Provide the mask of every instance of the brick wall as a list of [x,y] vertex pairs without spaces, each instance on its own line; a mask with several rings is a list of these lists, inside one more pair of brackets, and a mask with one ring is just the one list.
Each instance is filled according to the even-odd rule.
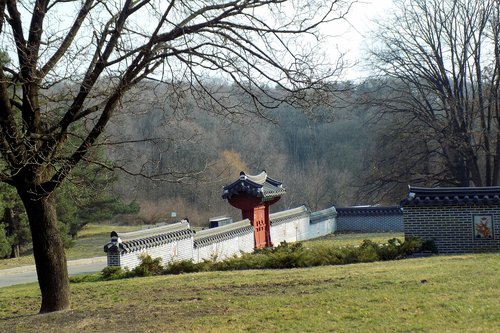
[[336,231],[341,232],[401,232],[404,230],[402,213],[399,207],[392,206],[394,207],[355,207],[337,208],[337,222]]
[[120,253],[115,251],[113,252],[109,252],[107,255],[107,266],[121,266],[120,255]]
[[[475,205],[458,205],[456,206],[410,206],[404,207],[404,212],[403,216],[405,237],[417,236],[424,240],[433,240],[437,248],[439,253],[460,253],[483,252],[500,251],[500,205],[481,206]],[[474,216],[492,216],[493,234],[491,238],[478,238],[474,237]]]

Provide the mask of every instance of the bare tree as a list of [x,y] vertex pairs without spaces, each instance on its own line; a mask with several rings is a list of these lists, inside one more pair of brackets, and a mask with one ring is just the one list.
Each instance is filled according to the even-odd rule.
[[[44,0],[30,1],[0,0],[0,34],[2,51],[12,59],[0,69],[0,180],[15,187],[26,209],[33,238],[34,254],[42,297],[40,313],[65,309],[70,306],[69,287],[64,249],[59,235],[52,193],[99,140],[114,113],[120,113],[125,94],[143,80],[164,81],[181,88],[175,92],[181,95],[184,88],[199,96],[198,102],[206,107],[231,112],[253,112],[259,114],[265,107],[273,107],[285,102],[301,102],[309,89],[319,89],[340,68],[328,65],[317,51],[320,25],[343,17],[348,11],[349,1],[224,0],[182,0],[162,1],[140,0],[103,1],[99,0]],[[222,81],[232,81],[253,103],[250,108],[231,104],[231,99],[219,99],[213,75]],[[270,85],[281,88],[279,96],[269,94],[265,88]]]
[[[432,185],[481,186],[498,185],[500,181],[500,102],[498,96],[500,86],[499,19],[499,2],[492,0],[479,1],[473,0],[397,0],[391,19],[378,23],[376,45],[372,52],[372,67],[378,69],[380,93],[372,94],[370,102],[391,126],[385,133],[386,149],[378,152],[374,168],[379,184],[372,177],[371,185],[395,185],[401,181]],[[382,169],[383,160],[388,161]]]

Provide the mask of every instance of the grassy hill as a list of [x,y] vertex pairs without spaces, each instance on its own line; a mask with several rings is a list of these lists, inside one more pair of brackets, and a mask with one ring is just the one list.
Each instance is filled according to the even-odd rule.
[[0,332],[240,332],[496,332],[500,326],[500,288],[498,282],[500,270],[500,254],[479,254],[474,255],[444,256],[396,261],[302,269],[199,273],[174,276],[164,276],[72,285],[72,310],[45,315],[36,315],[39,304],[39,294],[37,286],[33,284],[2,288],[0,295]]

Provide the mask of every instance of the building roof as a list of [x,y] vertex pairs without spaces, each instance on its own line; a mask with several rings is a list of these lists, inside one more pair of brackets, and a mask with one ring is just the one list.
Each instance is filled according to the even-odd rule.
[[401,206],[436,206],[469,205],[500,205],[500,187],[443,187],[433,188],[415,187],[409,186],[409,189],[407,197],[401,201]]
[[263,202],[282,195],[286,192],[282,185],[282,183],[268,176],[266,172],[264,171],[257,175],[247,175],[242,171],[238,180],[224,187],[222,197],[224,199],[229,199],[235,195],[242,193],[246,193],[256,197],[262,198]]
[[336,208],[337,214],[338,217],[353,216],[369,216],[392,215],[401,215],[403,210],[398,206],[354,206],[348,207]]

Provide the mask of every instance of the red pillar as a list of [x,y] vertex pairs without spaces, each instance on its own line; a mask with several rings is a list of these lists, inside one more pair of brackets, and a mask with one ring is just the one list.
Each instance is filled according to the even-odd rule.
[[242,210],[242,219],[249,219],[251,224],[254,228],[254,246],[256,249],[260,249],[273,246],[271,240],[270,231],[269,204],[260,202],[260,200],[256,200],[256,198],[244,195],[231,198],[228,202],[233,206]]
[[232,206],[241,210],[243,219],[249,219],[251,224],[254,228],[254,248],[259,249],[273,246],[270,230],[270,206],[278,201],[285,191],[280,182],[269,178],[265,172],[255,176],[247,176],[242,172],[239,179],[233,183],[224,187],[223,198],[227,199]]

